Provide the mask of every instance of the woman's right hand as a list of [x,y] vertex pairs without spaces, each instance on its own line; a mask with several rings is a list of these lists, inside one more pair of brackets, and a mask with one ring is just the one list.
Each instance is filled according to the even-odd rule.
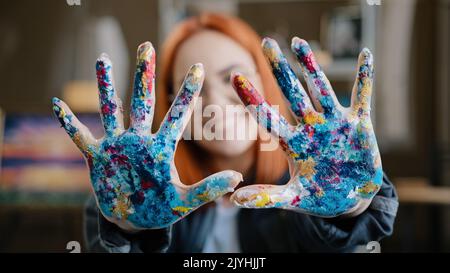
[[53,99],[53,109],[63,127],[83,154],[88,164],[92,184],[98,205],[102,213],[108,220],[129,231],[145,229],[164,228],[174,223],[202,205],[232,191],[242,179],[242,174],[229,170],[214,174],[191,186],[185,185],[180,180],[174,162],[174,153],[191,114],[203,82],[204,72],[201,64],[192,65],[178,94],[157,133],[151,134],[151,123],[153,118],[155,98],[154,91],[155,65],[155,51],[149,41],[139,46],[131,107],[131,123],[129,129],[124,129],[121,104],[114,90],[112,76],[112,64],[104,53],[97,61],[96,67],[99,91],[101,115],[106,135],[100,139],[95,139],[88,129],[79,121],[64,102],[56,98]]

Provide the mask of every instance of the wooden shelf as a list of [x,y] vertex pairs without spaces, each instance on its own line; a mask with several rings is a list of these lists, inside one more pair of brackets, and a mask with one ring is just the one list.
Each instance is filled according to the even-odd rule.
[[401,178],[394,180],[399,197],[400,203],[414,203],[429,204],[446,205],[450,205],[450,187],[442,186],[433,186],[429,185],[429,181],[424,178]]

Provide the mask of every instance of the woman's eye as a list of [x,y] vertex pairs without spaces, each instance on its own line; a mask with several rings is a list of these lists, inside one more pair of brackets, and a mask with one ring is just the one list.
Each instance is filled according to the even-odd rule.
[[222,80],[223,80],[223,83],[228,84],[230,81],[230,75],[225,75]]

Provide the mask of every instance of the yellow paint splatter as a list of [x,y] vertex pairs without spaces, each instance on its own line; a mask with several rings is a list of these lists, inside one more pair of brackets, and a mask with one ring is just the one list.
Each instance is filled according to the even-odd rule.
[[73,141],[77,146],[78,147],[83,151],[86,151],[87,149],[86,143],[82,141],[82,138],[79,132],[78,131],[73,135],[72,139]]
[[197,66],[195,66],[192,71],[193,80],[196,82],[200,81],[201,78],[203,73],[202,69],[201,69]]
[[[266,205],[271,203],[271,200],[269,194],[265,192],[261,192],[255,197],[258,199],[255,203],[255,206],[258,207],[262,207],[266,206]],[[258,197],[260,198],[257,198]]]
[[265,55],[273,64],[275,68],[279,68],[279,61],[278,54],[274,48],[272,47],[264,47],[264,51]]
[[306,160],[300,160],[299,163],[299,173],[302,177],[303,176],[308,179],[312,179],[313,175],[315,175],[316,171],[315,169],[316,163],[312,157],[310,157]]
[[363,187],[358,189],[358,192],[364,194],[370,194],[376,192],[379,188],[380,186],[376,184],[371,181],[368,181]]
[[359,115],[359,110],[362,109],[370,109],[367,98],[371,96],[372,90],[372,86],[370,80],[366,79],[365,79],[362,84],[361,91],[355,105],[353,109],[352,115],[357,116]]
[[178,207],[174,207],[173,210],[178,212],[185,213],[189,212],[191,209],[187,207],[181,206],[176,206]]
[[247,82],[243,76],[241,75],[240,74],[237,78],[237,81],[242,89],[248,89],[250,88]]
[[289,155],[293,158],[295,159],[296,158],[300,155],[294,152],[289,152]]
[[116,204],[113,209],[113,213],[118,216],[122,219],[126,220],[130,212],[130,202],[128,198],[124,193],[120,193],[117,199],[116,200]]
[[144,46],[146,47],[140,47],[139,50],[141,50],[137,53],[139,53],[138,58],[138,60],[145,60],[151,55],[152,51],[152,47],[148,46]]
[[114,133],[118,135],[122,132],[122,131],[121,127],[117,127],[114,129]]
[[84,150],[86,154],[86,156],[92,158],[94,153],[93,154],[93,150],[89,147],[87,145],[85,150]]
[[204,192],[204,193],[199,194],[198,193],[196,197],[200,200],[203,201],[207,201],[211,198],[209,198],[209,194],[208,192]]
[[[142,89],[140,90],[147,90],[148,88],[148,83],[147,85],[148,79],[147,75],[144,71],[144,73],[142,73],[142,75],[141,79],[140,84],[142,84]],[[140,97],[141,100],[145,100],[146,98],[147,92],[141,92]]]
[[258,207],[263,207],[271,203],[271,199],[269,194],[265,192],[258,192],[260,193],[253,194],[246,197],[242,197],[238,199],[239,203],[244,204],[254,201],[255,201],[255,206]]
[[304,117],[304,122],[307,124],[313,125],[318,124],[322,124],[326,121],[325,120],[321,114],[319,113],[314,112],[310,111]]
[[159,153],[156,157],[156,161],[158,162],[162,162],[164,158],[164,157],[163,153]]

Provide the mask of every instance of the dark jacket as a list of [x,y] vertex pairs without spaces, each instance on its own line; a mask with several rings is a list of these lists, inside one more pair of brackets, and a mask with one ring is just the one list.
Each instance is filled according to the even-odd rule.
[[[394,187],[385,175],[384,177],[382,187],[371,203],[368,209],[358,216],[351,218],[322,218],[282,209],[240,209],[238,215],[238,228],[240,249],[244,252],[351,252],[365,250],[365,245],[371,241],[379,241],[383,238],[392,234],[396,214],[398,206],[398,198]],[[85,213],[85,238],[89,251],[98,252],[201,252],[208,234],[212,230],[215,214],[215,207],[200,208],[168,228],[163,229],[142,231],[134,234],[124,232],[114,224],[107,221],[98,210],[93,196],[87,203]],[[287,173],[281,180],[279,184],[284,184],[290,178]]]

